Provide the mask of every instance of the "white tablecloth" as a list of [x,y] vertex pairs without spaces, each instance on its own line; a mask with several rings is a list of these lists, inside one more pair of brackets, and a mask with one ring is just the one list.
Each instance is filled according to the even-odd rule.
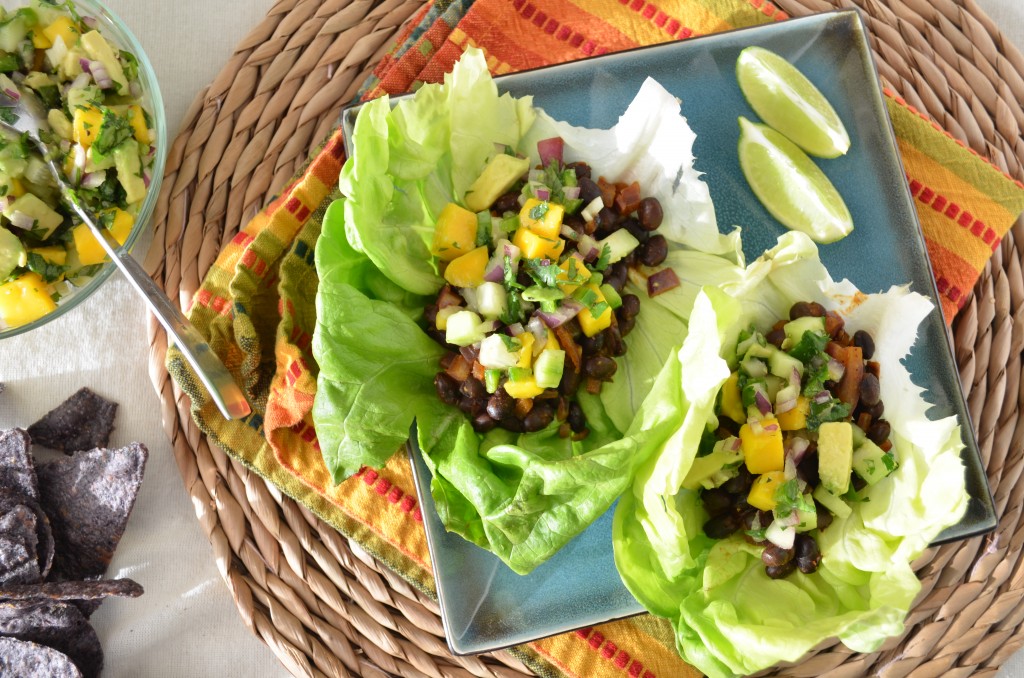
[[[146,587],[146,595],[136,600],[108,600],[93,618],[107,655],[105,676],[218,676],[270,677],[287,675],[270,651],[244,627],[213,562],[213,551],[197,523],[160,424],[160,405],[149,380],[145,308],[118,273],[97,294],[73,312],[35,332],[2,342],[0,346],[0,381],[7,382],[7,390],[0,398],[0,427],[26,426],[83,385],[120,402],[113,444],[144,441],[151,451],[145,482],[134,514],[110,569],[113,576],[132,576]],[[233,48],[270,8],[272,0],[141,2],[137,0],[105,0],[133,28],[153,62],[160,81],[172,140],[192,99],[222,68]],[[1024,7],[1016,0],[977,0],[1018,46],[1024,46]],[[1024,657],[1019,652],[999,675],[1024,677]],[[148,243],[139,245],[140,258]]]

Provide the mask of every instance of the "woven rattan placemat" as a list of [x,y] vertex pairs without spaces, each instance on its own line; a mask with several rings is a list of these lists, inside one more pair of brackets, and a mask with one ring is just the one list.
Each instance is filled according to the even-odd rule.
[[[216,562],[245,624],[263,639],[294,675],[530,676],[528,669],[506,653],[454,658],[447,650],[436,604],[306,510],[210,444],[190,419],[188,399],[177,389],[164,368],[166,336],[151,319],[150,372],[163,404],[163,422],[199,520],[213,546]],[[304,163],[335,122],[342,104],[351,100],[402,25],[421,5],[420,0],[280,0],[238,47],[218,77],[195,100],[172,147],[154,221],[154,240],[145,266],[168,293],[186,307],[220,250]],[[997,249],[953,326],[958,364],[1000,517],[995,533],[928,551],[918,563],[924,591],[908,620],[906,634],[872,655],[854,655],[840,645],[825,648],[785,674],[798,676],[957,676],[991,674],[1024,643],[1024,563],[1021,551],[1024,540],[1024,485],[1017,482],[1024,467],[1022,356],[1024,349],[1024,278],[1019,243],[1024,243],[1024,220],[1020,220]],[[1024,59],[972,0],[776,0],[776,5],[794,17],[841,7],[859,6],[869,27],[874,52],[884,83],[954,136],[1012,176],[1024,180]]]

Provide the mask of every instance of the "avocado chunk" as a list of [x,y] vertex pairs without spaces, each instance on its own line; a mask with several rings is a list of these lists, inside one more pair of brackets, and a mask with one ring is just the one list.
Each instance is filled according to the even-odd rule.
[[111,46],[98,31],[93,30],[82,35],[80,40],[82,46],[91,59],[102,63],[115,86],[115,90],[122,93],[128,93],[128,83],[121,64]]
[[36,220],[32,230],[40,241],[50,237],[54,230],[62,224],[64,219],[62,215],[53,210],[32,193],[26,193],[13,201],[2,213],[9,219],[16,212],[20,212]]
[[129,139],[114,149],[113,153],[119,181],[126,192],[126,201],[130,204],[141,201],[145,197],[146,191],[145,183],[141,175],[141,163],[138,145],[134,140]]
[[791,376],[794,368],[802,379],[804,372],[804,364],[799,360],[780,350],[774,349],[768,359],[769,372],[776,376],[788,380]]
[[16,268],[27,264],[27,253],[25,248],[19,238],[7,229],[0,227],[0,284],[13,273]]
[[499,197],[505,193],[525,174],[529,171],[529,160],[515,157],[505,154],[499,154],[490,161],[481,174],[474,182],[466,193],[465,200],[466,207],[473,212],[479,212],[488,209]]
[[797,345],[801,340],[805,332],[814,332],[820,334],[825,334],[825,319],[822,317],[806,316],[788,322],[784,325],[783,330],[786,336],[786,343],[783,348],[787,348]]
[[851,507],[842,499],[828,491],[823,485],[819,485],[813,493],[813,498],[827,509],[834,515],[839,518],[844,518],[848,516],[852,513]]
[[817,446],[819,465],[819,475],[822,486],[835,495],[841,495],[847,492],[849,486],[853,455],[852,426],[849,422],[827,422],[820,425]]
[[898,464],[893,455],[888,454],[871,440],[865,439],[853,453],[852,462],[853,470],[869,485],[874,485],[889,475],[897,468]]
[[692,465],[683,482],[683,488],[694,490],[704,487],[709,489],[717,486],[736,475],[739,466],[743,459],[743,451],[741,446],[731,449],[736,438],[729,438],[716,444],[714,449],[711,453],[704,456],[695,458]]

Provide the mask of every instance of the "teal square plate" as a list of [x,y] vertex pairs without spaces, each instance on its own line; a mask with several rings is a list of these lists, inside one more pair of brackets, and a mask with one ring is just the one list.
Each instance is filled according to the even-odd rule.
[[[599,57],[497,78],[498,88],[515,96],[533,95],[535,103],[552,116],[579,126],[607,128],[615,124],[646,78],[653,77],[682,101],[682,111],[698,138],[694,149],[697,169],[704,172],[723,232],[742,224],[744,249],[749,261],[773,245],[784,230],[757,201],[744,180],[737,160],[738,116],[757,117],[743,99],[734,76],[736,57],[745,46],[758,45],[779,53],[806,74],[832,102],[851,135],[851,150],[843,157],[818,163],[847,201],[856,229],[844,240],[822,247],[822,259],[835,279],[847,278],[869,293],[909,282],[914,290],[931,297],[937,308],[924,322],[907,365],[916,382],[928,390],[934,417],[957,415],[962,421],[970,507],[962,521],[939,536],[942,542],[981,534],[996,527],[995,511],[938,301],[933,276],[870,51],[865,27],[856,11],[845,10]],[[413,442],[410,448],[447,639],[455,655],[485,652],[643,612],[617,576],[611,548],[611,510],[549,560],[527,576],[518,576],[493,555],[444,530],[430,496],[430,474]],[[347,136],[351,133],[356,107],[342,114]]]

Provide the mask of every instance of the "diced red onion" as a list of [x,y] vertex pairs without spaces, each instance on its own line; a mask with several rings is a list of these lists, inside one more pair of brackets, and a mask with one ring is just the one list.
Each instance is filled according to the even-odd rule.
[[151,184],[151,179],[150,175],[148,171],[143,171],[143,177],[144,186],[148,189]]
[[801,382],[801,377],[800,373],[798,369],[794,367],[792,370],[789,381],[790,385],[795,387],[799,389]]
[[547,167],[551,160],[557,160],[560,165],[563,159],[564,143],[562,137],[554,137],[539,141],[537,147],[540,160],[542,166]]
[[[796,531],[794,526],[785,526],[777,519],[770,524],[765,532],[765,536],[770,542],[783,549],[792,549],[795,541]],[[795,510],[791,515],[796,516]]]
[[503,282],[504,274],[503,262],[502,257],[494,255],[488,262],[484,271],[484,280],[488,282],[500,283]]
[[12,225],[23,230],[31,230],[35,224],[35,219],[31,216],[19,210],[16,210],[11,214],[10,219]]
[[64,153],[68,153],[71,149],[71,142],[66,139],[60,140],[59,149]]
[[546,187],[537,187],[534,191],[535,197],[539,200],[546,201],[550,199],[550,189]]
[[748,423],[750,427],[751,432],[756,436],[763,434],[764,430],[762,425],[760,419],[752,418],[748,418]]
[[575,186],[573,187],[563,187],[563,193],[564,197],[568,200],[573,200],[578,199],[580,194],[580,190],[581,190],[579,186]]
[[556,328],[567,322],[576,316],[584,308],[583,305],[571,298],[566,298],[561,301],[559,306],[555,312],[537,311],[536,315],[540,317],[544,324],[551,328]]
[[775,432],[779,430],[779,425],[776,423],[772,423],[763,426],[763,430],[766,432]]
[[775,410],[776,414],[781,414],[793,410],[796,406],[797,402],[797,398],[792,398],[781,401],[776,402]]
[[93,29],[98,28],[98,23],[95,17],[90,16],[86,16],[82,15],[81,19],[84,24]]
[[2,91],[10,98],[16,101],[20,100],[21,96],[17,90],[9,88],[6,88]]
[[590,221],[596,218],[597,215],[604,206],[603,200],[601,196],[598,196],[585,206],[581,213],[582,218],[586,221]]
[[508,326],[508,330],[512,336],[518,336],[524,332],[525,330],[521,323],[515,323]]
[[83,57],[79,59],[80,68],[82,68],[83,72],[91,74],[91,63],[89,59]]
[[738,451],[741,447],[742,441],[737,437],[732,437],[732,442],[730,448],[733,451]]
[[521,249],[510,242],[506,240],[504,241],[499,241],[498,245],[503,247],[503,256],[510,257],[512,265],[513,272],[518,273],[518,264],[521,258]]
[[577,248],[586,261],[591,261],[599,257],[600,253],[600,248],[596,239],[589,235],[584,234],[580,237]]
[[463,298],[457,294],[450,286],[445,286],[439,295],[437,303],[439,310],[447,307],[456,306],[461,306],[463,302]]
[[817,394],[812,398],[813,402],[817,404],[822,404],[827,402],[831,399],[831,395],[829,391],[823,390]]
[[0,212],[7,210],[13,202],[13,197],[9,196],[0,197]]
[[842,377],[845,372],[845,365],[830,357],[827,366],[830,379],[838,382]]
[[535,339],[535,347],[538,343],[542,346],[547,342],[547,329],[542,320],[534,314],[527,323],[527,328],[533,335]]
[[69,88],[69,92],[72,89],[80,89],[89,85],[91,78],[89,74],[83,72],[76,77],[72,82]]
[[106,179],[106,175],[105,171],[98,171],[85,174],[81,182],[81,186],[88,189],[95,189],[100,187]]
[[808,440],[799,436],[793,436],[786,442],[786,455],[793,460],[794,464],[799,465],[804,457],[810,445]]
[[647,284],[649,297],[653,297],[671,290],[680,286],[680,282],[673,269],[669,268],[665,268],[651,275],[648,279]]
[[479,348],[470,345],[460,347],[459,351],[463,358],[470,363],[476,361],[479,356]]
[[[762,415],[766,415],[770,413],[772,408],[769,399],[760,391],[755,391],[755,403],[759,411]],[[764,430],[768,430],[766,426]]]
[[790,480],[797,477],[797,469],[793,459],[787,456],[784,461],[784,476],[786,480]]

